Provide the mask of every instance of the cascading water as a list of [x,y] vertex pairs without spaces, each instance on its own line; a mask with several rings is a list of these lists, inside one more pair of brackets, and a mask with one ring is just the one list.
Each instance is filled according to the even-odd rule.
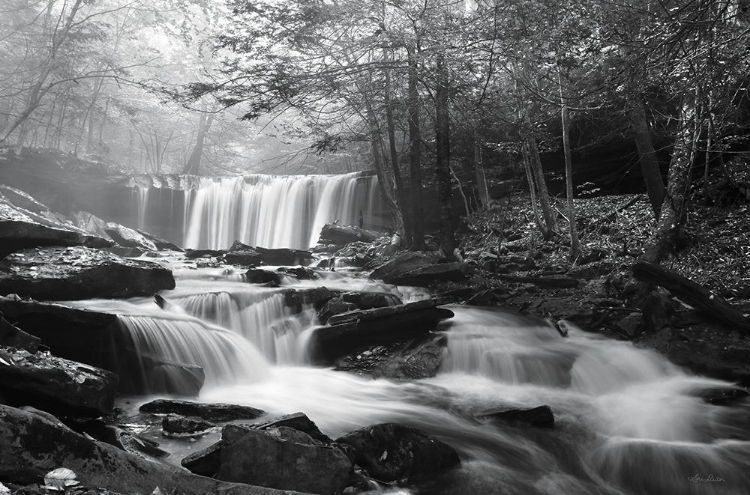
[[344,225],[358,225],[361,216],[365,226],[372,226],[374,217],[380,215],[376,178],[356,173],[336,176],[264,176],[260,175],[223,179],[203,179],[198,189],[191,191],[186,197],[185,208],[187,221],[184,242],[184,247],[217,249],[228,248],[236,239],[250,245],[271,248],[307,248],[317,243],[320,231],[324,224],[337,221]]
[[[177,289],[163,293],[168,302],[161,311],[148,300],[128,302],[147,317],[132,317],[129,326],[144,340],[144,351],[164,359],[206,363],[207,380],[199,399],[211,402],[229,402],[261,408],[273,415],[304,411],[323,431],[334,438],[353,429],[381,422],[397,422],[426,430],[454,446],[462,455],[462,466],[401,493],[450,494],[703,494],[750,494],[750,401],[724,407],[707,403],[700,397],[707,389],[732,387],[728,383],[688,375],[656,354],[570,327],[567,339],[543,321],[492,310],[454,306],[455,317],[440,326],[447,336],[446,355],[441,372],[435,378],[406,382],[369,379],[307,365],[304,356],[305,336],[314,323],[310,314],[293,316],[283,303],[283,289],[269,289],[250,285],[217,269],[179,270]],[[476,419],[486,411],[536,407],[549,404],[555,415],[555,428],[549,429]],[[318,284],[396,291],[391,287],[359,279],[332,279],[304,282],[307,286]],[[191,355],[212,349],[226,361],[217,367],[208,359]],[[271,362],[261,372],[249,363],[266,362],[256,348]],[[219,334],[223,344],[212,341]]]

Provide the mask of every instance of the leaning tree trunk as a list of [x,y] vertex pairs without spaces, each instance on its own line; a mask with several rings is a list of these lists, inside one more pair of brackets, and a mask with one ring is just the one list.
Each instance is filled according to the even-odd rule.
[[412,229],[411,248],[415,250],[421,250],[424,246],[424,220],[422,200],[421,163],[421,139],[420,116],[420,103],[418,89],[418,68],[416,56],[413,50],[409,48],[408,53],[408,98],[407,102],[409,118],[409,145],[410,149],[409,160],[411,208]]
[[630,97],[628,103],[629,107],[628,116],[635,135],[635,142],[637,147],[641,169],[647,192],[655,217],[659,218],[662,205],[666,192],[665,187],[658,163],[651,133],[649,127],[643,101],[637,97]]
[[205,138],[211,127],[214,117],[213,113],[208,114],[208,116],[205,111],[200,114],[196,143],[186,164],[182,172],[184,174],[200,175],[200,165],[202,158]]
[[666,194],[661,209],[661,213],[653,236],[646,244],[641,260],[657,264],[665,258],[669,252],[673,252],[677,241],[681,233],[687,218],[687,193],[690,182],[691,170],[695,149],[695,105],[685,103],[681,110],[680,127],[677,132],[670,164]]
[[537,189],[539,201],[546,229],[543,233],[545,239],[549,239],[553,233],[557,231],[558,228],[554,212],[553,212],[548,191],[544,177],[540,156],[535,138],[529,135],[526,141],[528,147],[531,169]]
[[452,190],[450,168],[450,140],[448,77],[443,55],[438,53],[437,62],[437,71],[438,77],[435,100],[436,110],[435,130],[436,134],[436,174],[438,182],[438,197],[440,205],[440,218],[441,222],[440,235],[440,246],[447,258],[452,259],[455,246],[453,223]]

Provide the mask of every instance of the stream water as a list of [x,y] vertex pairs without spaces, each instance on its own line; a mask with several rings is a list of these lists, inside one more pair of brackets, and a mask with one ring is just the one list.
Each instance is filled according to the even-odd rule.
[[[279,289],[261,288],[242,282],[242,276],[230,270],[175,268],[178,288],[163,294],[169,303],[161,310],[151,300],[87,301],[85,306],[119,313],[123,324],[150,356],[203,366],[208,376],[199,400],[243,404],[267,410],[272,416],[303,411],[333,438],[360,427],[382,422],[397,422],[423,429],[454,446],[463,458],[461,467],[402,493],[447,494],[750,494],[750,402],[729,407],[708,404],[699,397],[702,391],[731,384],[687,374],[657,354],[573,328],[566,339],[546,322],[496,310],[454,306],[455,317],[439,327],[449,337],[443,369],[435,378],[406,382],[370,379],[308,365],[305,346],[316,320],[311,309],[293,316],[282,302]],[[556,423],[553,429],[476,421],[475,414],[492,409],[527,408],[545,404],[553,409]],[[308,283],[355,290],[398,291],[407,301],[426,296],[421,292],[330,274],[328,279]],[[163,446],[173,451],[171,463],[212,441],[210,437],[194,444],[168,440]],[[126,400],[133,408],[146,399]]]

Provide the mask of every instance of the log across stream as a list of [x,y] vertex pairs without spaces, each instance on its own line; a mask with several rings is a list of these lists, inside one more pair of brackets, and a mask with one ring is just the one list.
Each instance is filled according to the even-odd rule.
[[[732,388],[732,384],[688,374],[656,354],[571,327],[567,339],[546,322],[492,309],[448,306],[455,316],[442,322],[437,330],[448,338],[439,372],[434,377],[415,380],[373,379],[309,364],[308,343],[316,325],[312,307],[293,313],[285,306],[279,291],[242,282],[240,275],[221,269],[176,270],[177,289],[163,292],[162,310],[150,298],[124,301],[85,301],[86,307],[120,313],[128,328],[139,335],[145,351],[156,359],[188,361],[192,359],[206,370],[206,380],[198,400],[248,405],[278,416],[302,411],[332,438],[375,423],[394,422],[422,429],[453,446],[461,456],[462,465],[397,493],[452,494],[619,494],[662,493],[667,494],[750,493],[750,404],[746,399],[720,406],[705,399],[718,389]],[[423,292],[327,273],[325,279],[303,282],[307,288],[322,284],[330,289],[390,291],[402,295],[406,301],[426,298]],[[494,421],[487,411],[533,408],[548,405],[554,414],[554,427],[539,427],[520,421]],[[153,436],[170,454],[166,461],[178,465],[182,458],[217,439],[213,432],[192,443],[178,439],[166,440],[154,429]],[[150,398],[122,398],[119,406],[131,411]],[[219,349],[204,332],[223,334]]]

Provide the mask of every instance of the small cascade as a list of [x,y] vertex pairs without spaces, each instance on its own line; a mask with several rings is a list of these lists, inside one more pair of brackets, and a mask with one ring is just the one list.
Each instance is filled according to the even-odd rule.
[[137,228],[141,229],[145,229],[145,221],[148,205],[150,186],[133,185],[133,194],[137,207]]
[[221,249],[229,247],[236,239],[248,245],[267,247],[306,248],[316,244],[323,224],[337,221],[343,225],[359,225],[361,215],[363,226],[372,228],[382,216],[382,208],[376,192],[377,178],[356,173],[336,176],[267,176],[263,175],[218,179],[202,179],[200,187],[186,194],[185,209],[186,226],[183,246],[191,248]]
[[205,382],[207,386],[212,386],[257,380],[265,377],[269,366],[266,360],[251,343],[234,333],[190,317],[174,318],[158,318],[150,316],[141,316],[119,315],[118,319],[130,337],[136,351],[142,358],[163,362],[199,366],[205,373]]
[[239,291],[235,290],[210,293],[196,294],[174,300],[179,306],[192,316],[212,322],[236,332],[257,347],[269,361],[278,364],[300,364],[305,362],[306,355],[305,348],[299,339],[304,330],[310,327],[315,317],[315,313],[311,308],[299,314],[293,314],[287,306],[285,296],[281,291],[276,293]]

